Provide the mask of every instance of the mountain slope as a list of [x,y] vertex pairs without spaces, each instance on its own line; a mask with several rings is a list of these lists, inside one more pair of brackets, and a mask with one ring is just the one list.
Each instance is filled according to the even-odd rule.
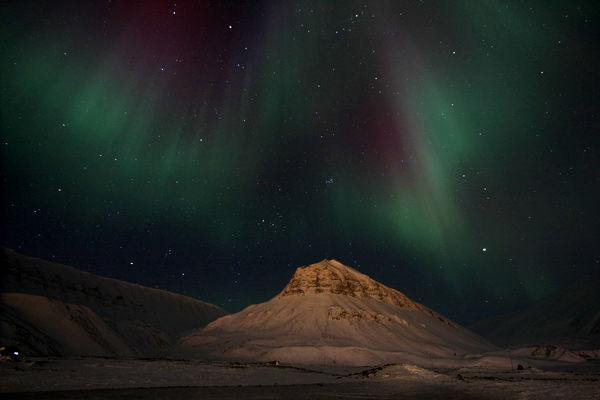
[[371,365],[395,362],[418,362],[430,358],[460,357],[465,354],[494,350],[494,346],[482,338],[408,298],[401,293],[377,282],[365,275],[334,260],[325,260],[319,263],[299,268],[289,283],[279,295],[267,302],[250,306],[238,313],[220,318],[200,331],[181,339],[175,354],[182,356],[195,356],[212,358],[263,361],[276,360],[289,363],[322,364]]
[[103,319],[87,307],[71,304],[41,296],[18,293],[3,293],[0,308],[2,315],[0,322],[3,343],[7,341],[28,353],[57,356],[66,355],[95,356],[117,356],[134,357],[139,355],[134,346],[127,342],[123,336]]
[[[15,344],[25,353],[35,354],[157,356],[162,354],[182,333],[206,324],[226,314],[224,310],[216,306],[184,296],[91,274],[66,266],[24,256],[3,247],[0,255],[2,292],[0,298],[2,308],[0,337],[2,345]],[[69,335],[79,335],[79,340],[69,341]],[[61,329],[57,328],[59,320],[64,322]],[[80,336],[87,332],[87,337]],[[84,346],[79,343],[89,343]]]
[[559,345],[574,350],[600,348],[600,274],[595,274],[587,277],[541,300],[526,310],[485,319],[472,325],[471,329],[498,344],[504,346],[514,346]]

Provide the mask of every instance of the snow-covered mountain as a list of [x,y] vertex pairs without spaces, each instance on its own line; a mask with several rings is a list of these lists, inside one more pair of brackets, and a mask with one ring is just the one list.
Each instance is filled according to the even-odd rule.
[[277,360],[288,363],[311,364],[373,365],[402,362],[427,363],[426,359],[457,358],[469,354],[491,351],[496,348],[486,340],[436,313],[424,306],[411,300],[401,293],[377,282],[365,275],[334,260],[324,260],[318,263],[298,268],[290,282],[278,296],[264,303],[250,306],[238,313],[223,317],[181,340],[172,354],[185,357],[201,357],[219,359],[263,361]]
[[591,349],[600,349],[600,274],[594,274],[548,296],[525,310],[485,319],[471,326],[471,329],[498,344],[504,346],[529,346],[546,345],[561,346],[572,350]]
[[1,275],[0,312],[0,346],[16,345],[23,354],[55,355],[134,356],[153,357],[162,355],[183,333],[204,325],[228,313],[216,306],[184,296],[87,273],[71,267],[24,256],[3,247],[0,252]]

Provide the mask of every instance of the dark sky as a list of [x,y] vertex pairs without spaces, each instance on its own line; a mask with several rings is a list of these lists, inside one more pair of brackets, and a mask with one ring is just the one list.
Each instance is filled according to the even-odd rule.
[[189,295],[235,312],[252,303],[267,301],[283,289],[297,267],[333,257],[464,325],[486,316],[523,308],[546,294],[600,268],[600,84],[600,15],[597,1],[285,1],[3,1],[1,6],[0,69],[4,245],[17,251],[102,275]]

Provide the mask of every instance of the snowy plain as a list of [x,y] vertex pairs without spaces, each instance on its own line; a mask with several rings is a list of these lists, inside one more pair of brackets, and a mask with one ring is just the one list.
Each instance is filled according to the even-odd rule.
[[396,364],[379,367],[315,366],[306,365],[298,366],[262,363],[209,362],[198,360],[172,359],[128,359],[83,357],[69,358],[34,357],[18,362],[0,362],[0,387],[3,399],[55,399],[68,398],[91,399],[126,398],[169,399],[174,400],[188,398],[217,399],[262,399],[275,398],[298,399],[333,399],[353,398],[378,399],[600,399],[600,365],[595,362],[584,363],[546,362],[547,370],[530,367],[523,370],[498,368],[492,358],[480,359],[482,366],[445,369],[426,368],[405,364]]

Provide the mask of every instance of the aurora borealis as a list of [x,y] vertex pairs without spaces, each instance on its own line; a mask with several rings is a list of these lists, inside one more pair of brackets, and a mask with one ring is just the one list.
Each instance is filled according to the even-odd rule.
[[595,1],[248,1],[98,1],[9,1],[0,6],[2,22],[0,41],[4,245],[23,253],[115,278],[185,294],[234,311],[277,295],[298,267],[332,257],[462,323],[524,307],[544,295],[600,268],[600,219],[599,60],[599,7]]

